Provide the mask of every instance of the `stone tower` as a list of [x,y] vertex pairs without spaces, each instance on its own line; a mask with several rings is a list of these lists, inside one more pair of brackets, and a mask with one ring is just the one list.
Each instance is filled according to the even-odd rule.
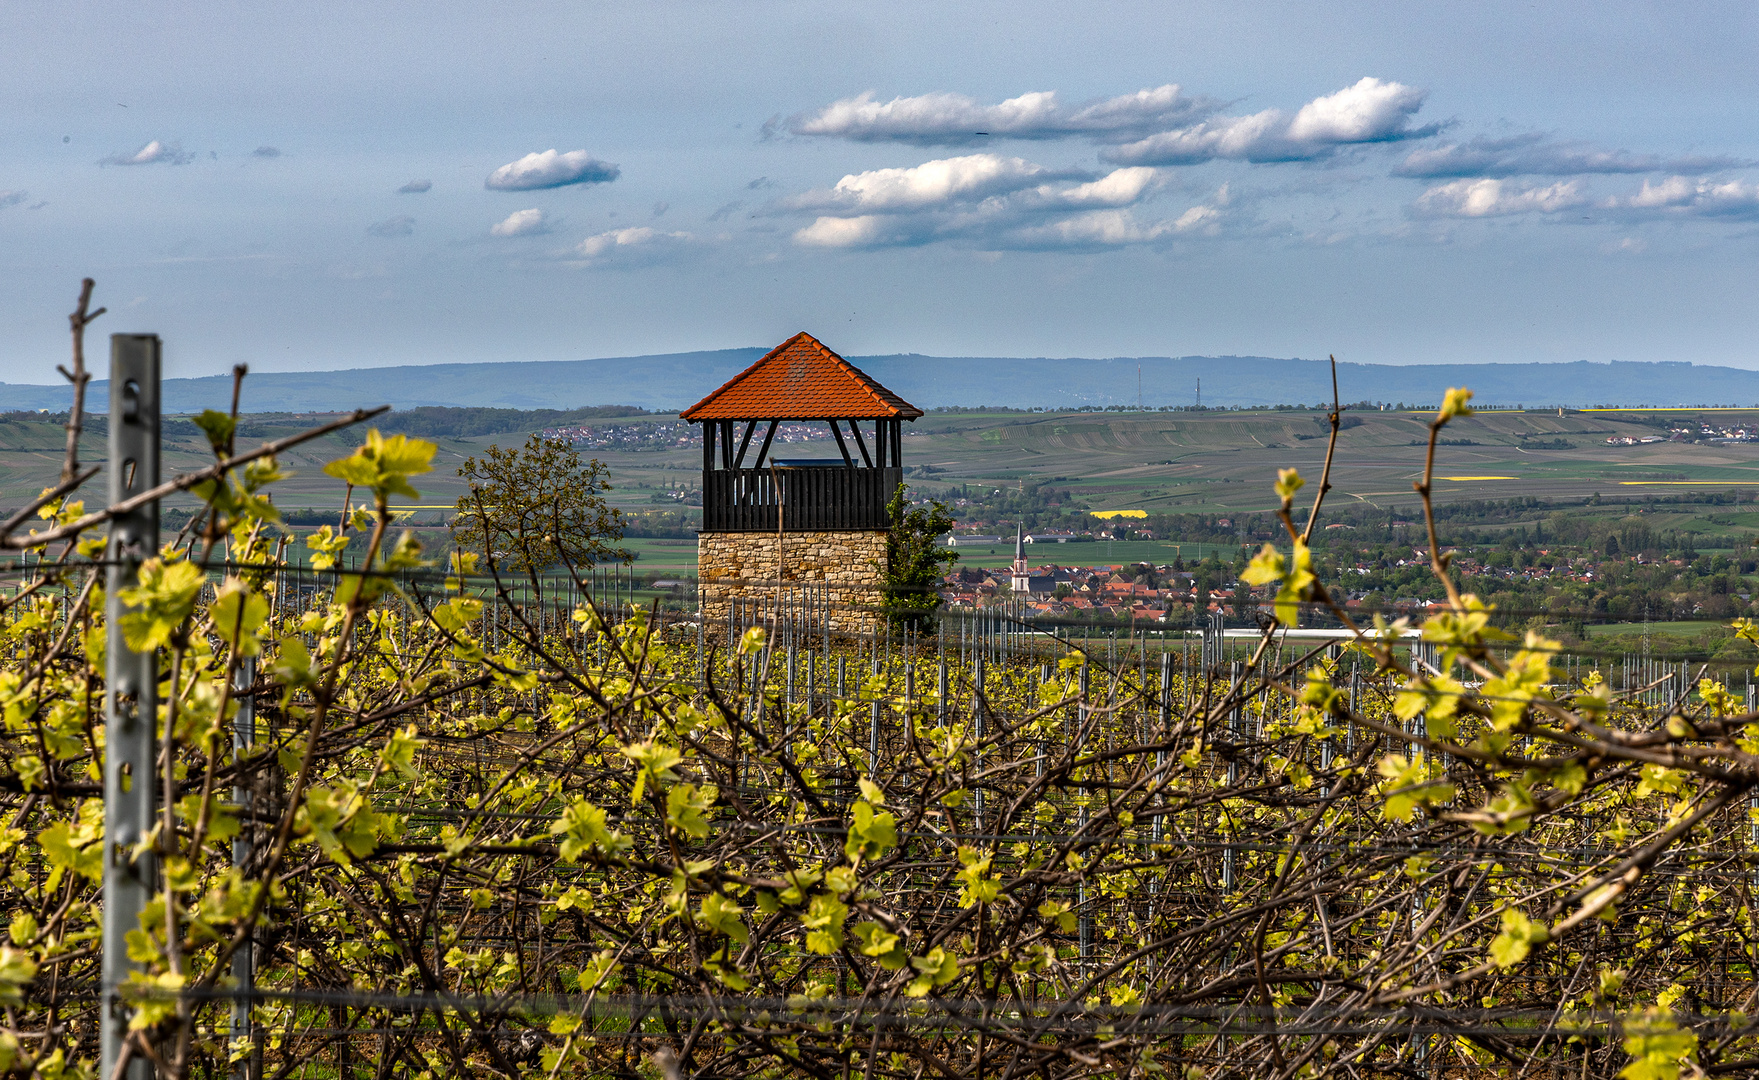
[[[832,633],[863,633],[879,625],[886,563],[887,503],[902,482],[901,424],[924,414],[803,331],[792,337],[680,415],[686,421],[703,424],[703,523],[699,538],[699,582],[707,628],[724,627],[733,602],[761,621],[782,615],[816,627],[827,619]],[[838,456],[809,457],[782,450],[775,441],[781,423],[828,424]]]

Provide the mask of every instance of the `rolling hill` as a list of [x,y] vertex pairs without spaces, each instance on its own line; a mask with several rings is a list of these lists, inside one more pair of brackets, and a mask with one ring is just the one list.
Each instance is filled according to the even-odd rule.
[[[906,354],[850,357],[851,361],[911,401],[926,408],[979,406],[1058,409],[1134,405],[1139,399],[1150,408],[1195,404],[1198,379],[1202,379],[1202,403],[1209,406],[1311,405],[1331,397],[1325,361],[1244,356],[1108,358],[940,357]],[[669,412],[692,403],[763,354],[760,348],[597,359],[363,368],[332,371],[254,373],[247,382],[243,404],[245,411],[328,411],[386,402],[399,409],[428,405],[563,409],[616,403]],[[1759,405],[1759,371],[1671,362],[1462,364],[1458,365],[1401,365],[1339,364],[1340,392],[1346,402],[1435,403],[1447,386],[1470,385],[1480,405],[1541,407]],[[167,412],[191,412],[229,400],[230,376],[166,380],[163,397]],[[62,386],[0,384],[0,400],[10,409],[65,409],[69,392]],[[105,402],[105,383],[97,382],[90,401]]]

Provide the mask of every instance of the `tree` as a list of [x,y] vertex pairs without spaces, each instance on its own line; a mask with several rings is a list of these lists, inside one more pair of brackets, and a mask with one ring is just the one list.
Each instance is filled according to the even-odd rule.
[[620,510],[608,506],[602,494],[611,489],[604,464],[594,458],[583,462],[570,442],[533,433],[522,449],[503,449],[491,444],[484,458],[468,458],[457,473],[469,483],[469,491],[459,498],[452,528],[455,542],[462,548],[477,552],[491,568],[535,578],[541,572],[560,563],[572,572],[603,562],[629,562],[633,554],[614,545],[623,537],[625,521]]
[[1242,619],[1249,619],[1257,607],[1258,599],[1251,587],[1242,582],[1237,582],[1234,589],[1234,598],[1233,609],[1236,617]]
[[958,552],[937,545],[937,541],[952,530],[954,523],[943,503],[933,501],[926,507],[910,507],[905,500],[906,487],[900,484],[887,506],[889,524],[883,606],[893,626],[919,630],[932,625],[932,617],[943,603],[937,587],[947,568],[958,560]]

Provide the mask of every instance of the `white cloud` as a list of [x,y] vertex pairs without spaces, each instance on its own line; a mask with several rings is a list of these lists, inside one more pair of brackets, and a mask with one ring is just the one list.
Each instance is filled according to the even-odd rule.
[[1147,167],[1128,167],[1118,169],[1102,178],[1061,191],[1057,197],[1069,205],[1088,205],[1121,206],[1137,202],[1158,177],[1157,170]]
[[512,237],[539,234],[549,231],[550,223],[542,209],[533,208],[513,212],[500,222],[491,227],[490,232],[494,237]]
[[787,201],[794,208],[839,208],[859,212],[915,210],[1017,190],[1058,174],[1019,158],[1005,158],[992,154],[980,154],[930,161],[911,168],[888,168],[846,175],[831,189],[808,192]]
[[1042,224],[1026,225],[1001,234],[992,241],[995,246],[1045,250],[1103,250],[1190,237],[1220,235],[1231,199],[1228,185],[1224,184],[1207,202],[1191,207],[1173,220],[1142,220],[1132,208],[1090,210],[1071,214]]
[[1373,142],[1401,138],[1409,134],[1409,119],[1420,109],[1427,92],[1395,82],[1384,82],[1374,77],[1364,77],[1352,86],[1315,100],[1303,106],[1289,126],[1288,137],[1297,143],[1334,144]]
[[918,144],[961,145],[996,137],[1047,139],[1078,137],[1118,145],[1103,156],[1122,165],[1180,165],[1222,158],[1258,162],[1315,160],[1335,153],[1342,147],[1430,136],[1438,127],[1413,128],[1411,121],[1424,102],[1426,90],[1366,76],[1353,85],[1305,103],[1292,117],[1277,108],[1239,117],[1215,117],[1219,107],[1212,99],[1187,97],[1177,85],[1169,84],[1072,108],[1063,107],[1054,91],[1035,91],[989,106],[961,94],[940,92],[879,102],[871,92],[790,118],[787,129],[796,135],[837,137],[858,141],[898,141]]
[[1111,161],[1178,165],[1197,164],[1218,158],[1248,160],[1275,160],[1286,156],[1286,142],[1278,134],[1287,125],[1282,112],[1273,109],[1249,116],[1206,121],[1185,129],[1160,133],[1107,151],[1106,157]]
[[1107,248],[1147,242],[1167,235],[1173,228],[1172,224],[1164,221],[1147,224],[1140,223],[1131,211],[1118,209],[1086,211],[1044,224],[1020,229],[1007,237],[1007,246],[1026,248]]
[[1177,85],[1169,84],[1068,109],[1060,103],[1054,90],[1029,92],[993,105],[984,105],[965,95],[941,92],[878,102],[872,92],[834,102],[816,111],[800,114],[787,121],[787,129],[796,135],[837,137],[861,142],[896,141],[925,145],[961,145],[991,137],[1049,139],[1080,135],[1100,137],[1143,133],[1189,120],[1216,107],[1210,101],[1185,97]]
[[1228,184],[1223,184],[1209,203],[1191,207],[1172,223],[1173,230],[1180,233],[1199,233],[1205,235],[1217,235],[1227,207],[1232,200]]
[[177,143],[163,143],[158,140],[152,140],[131,154],[120,153],[102,160],[99,164],[127,166],[154,164],[184,164],[194,159],[195,154],[183,151]]
[[569,252],[574,260],[590,266],[611,265],[632,265],[662,260],[694,242],[696,237],[684,232],[664,232],[644,226],[607,231],[587,238]]
[[1641,192],[1623,201],[1623,205],[1640,209],[1656,209],[1686,206],[1692,203],[1700,194],[1701,186],[1683,177],[1673,176],[1657,185],[1645,180]]
[[371,235],[382,238],[397,238],[412,235],[415,218],[403,215],[394,217],[369,225],[366,231]]
[[1759,184],[1748,184],[1738,181],[1708,181],[1673,175],[1657,184],[1645,180],[1640,191],[1632,196],[1607,200],[1603,205],[1606,209],[1632,211],[1640,213],[1721,218],[1759,219]]
[[590,258],[601,255],[620,246],[634,246],[647,243],[660,234],[650,227],[631,227],[622,229],[604,232],[586,239],[576,249],[578,253]]
[[25,190],[0,190],[0,210],[26,201],[28,194]]
[[1174,229],[1180,232],[1203,230],[1213,235],[1219,228],[1218,220],[1220,213],[1218,208],[1206,205],[1198,205],[1190,208],[1173,222]]
[[986,108],[967,96],[949,93],[936,93],[877,102],[870,91],[854,98],[839,100],[812,114],[803,114],[790,121],[789,128],[794,134],[838,137],[861,141],[899,140],[916,142],[969,141],[980,131],[992,136],[1040,128],[1055,115],[1055,93],[1034,91]]
[[819,216],[812,224],[797,231],[794,235],[796,242],[810,246],[838,248],[868,246],[874,244],[881,235],[882,219],[875,215],[866,215],[858,217],[846,218]]
[[1218,117],[1159,133],[1113,148],[1101,156],[1115,163],[1145,165],[1189,165],[1217,159],[1269,162],[1317,160],[1334,154],[1342,147],[1426,137],[1438,130],[1434,125],[1414,129],[1410,122],[1425,100],[1427,91],[1366,76],[1350,87],[1307,103],[1291,118],[1276,108],[1241,117]]
[[1579,181],[1564,181],[1544,186],[1511,184],[1499,179],[1488,178],[1473,180],[1459,180],[1427,189],[1415,202],[1416,211],[1427,216],[1481,218],[1537,212],[1553,213],[1582,206],[1587,202]]
[[802,246],[828,248],[867,248],[953,242],[983,250],[1018,248],[1091,248],[1143,242],[1178,232],[1174,222],[1140,223],[1131,211],[1160,188],[1160,172],[1149,167],[1126,167],[1096,178],[1059,173],[1023,159],[981,154],[930,161],[911,168],[877,170],[843,177],[836,185],[782,201],[783,208],[816,212],[814,220],[794,232],[793,240]]
[[1635,155],[1622,150],[1604,150],[1585,143],[1554,140],[1536,132],[1501,138],[1478,137],[1467,141],[1417,149],[1392,171],[1395,176],[1423,179],[1533,175],[1566,176],[1592,174],[1623,174],[1662,171],[1703,173],[1750,163],[1727,157],[1688,157],[1666,160],[1654,155]]
[[529,154],[492,172],[485,181],[485,187],[491,190],[516,191],[552,188],[585,183],[602,183],[616,180],[621,172],[617,165],[594,159],[583,150],[560,153],[553,148],[545,152]]
[[428,192],[433,186],[431,180],[421,179],[414,179],[397,189],[398,194],[411,194]]
[[1088,133],[1146,130],[1171,123],[1188,122],[1193,116],[1209,113],[1220,107],[1218,103],[1206,98],[1191,98],[1184,96],[1178,84],[1166,84],[1162,86],[1095,102],[1076,111],[1065,126],[1070,130]]

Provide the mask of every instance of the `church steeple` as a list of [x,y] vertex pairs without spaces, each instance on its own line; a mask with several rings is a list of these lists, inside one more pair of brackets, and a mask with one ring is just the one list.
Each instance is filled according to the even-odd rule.
[[1030,591],[1031,581],[1026,557],[1024,549],[1023,526],[1017,523],[1016,547],[1012,570],[1011,589],[1017,593],[1025,593]]

